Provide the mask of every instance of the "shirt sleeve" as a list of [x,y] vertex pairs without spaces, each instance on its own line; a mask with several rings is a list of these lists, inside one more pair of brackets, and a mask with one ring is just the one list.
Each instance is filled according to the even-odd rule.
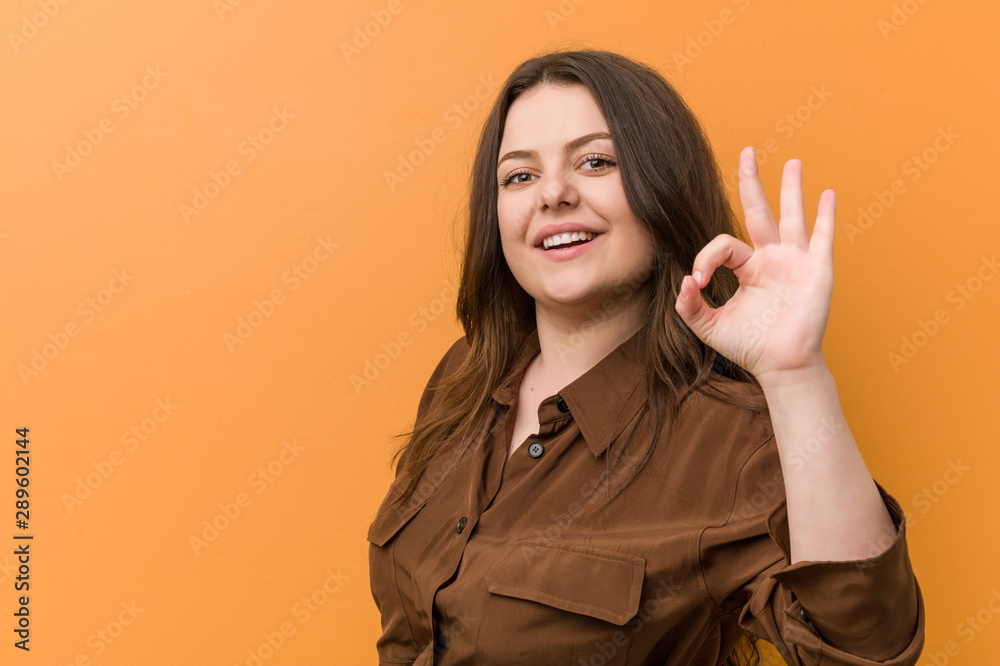
[[923,649],[925,621],[923,599],[910,563],[905,535],[905,516],[898,502],[876,480],[875,484],[895,526],[893,533],[886,533],[878,544],[871,544],[872,558],[847,561],[803,561],[791,565],[786,499],[776,443],[773,434],[751,454],[739,474],[732,512],[725,524],[704,529],[699,546],[702,571],[708,593],[717,608],[721,623],[733,624],[774,645],[787,663],[796,666],[913,666]]

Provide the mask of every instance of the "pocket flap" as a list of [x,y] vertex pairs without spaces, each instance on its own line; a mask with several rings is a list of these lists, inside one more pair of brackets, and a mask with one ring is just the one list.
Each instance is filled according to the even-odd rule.
[[640,557],[618,552],[568,544],[538,546],[522,539],[514,539],[506,553],[487,576],[488,590],[494,594],[530,600],[567,611],[586,615],[622,626],[637,614],[644,575],[645,559]]

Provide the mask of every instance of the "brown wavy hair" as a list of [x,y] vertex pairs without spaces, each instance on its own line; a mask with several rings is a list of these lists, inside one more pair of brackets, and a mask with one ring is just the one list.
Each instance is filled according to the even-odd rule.
[[[756,412],[764,408],[763,399],[740,403],[717,389],[719,374],[760,387],[751,374],[725,359],[698,339],[674,310],[683,277],[691,271],[696,254],[715,236],[725,233],[750,243],[729,201],[722,176],[710,144],[697,118],[672,86],[652,67],[613,52],[594,50],[545,52],[520,64],[503,84],[483,126],[469,182],[470,193],[463,262],[456,311],[470,349],[460,368],[428,388],[442,394],[433,410],[420,410],[413,430],[396,436],[408,438],[391,456],[397,471],[396,496],[389,509],[408,501],[432,458],[446,446],[455,446],[458,456],[497,421],[499,414],[490,396],[515,363],[526,339],[536,328],[534,300],[513,277],[503,254],[499,232],[496,167],[508,109],[520,95],[539,86],[582,84],[589,89],[610,128],[626,200],[654,246],[654,264],[637,289],[636,311],[642,319],[637,340],[644,356],[652,437],[638,462],[613,494],[605,484],[605,503],[619,494],[645,465],[666,424],[667,438],[684,401],[696,391]],[[720,307],[734,294],[739,285],[733,271],[721,266],[701,294],[711,307]],[[745,632],[724,665],[759,664],[760,657],[754,637]],[[630,444],[631,435],[606,459],[612,471]]]

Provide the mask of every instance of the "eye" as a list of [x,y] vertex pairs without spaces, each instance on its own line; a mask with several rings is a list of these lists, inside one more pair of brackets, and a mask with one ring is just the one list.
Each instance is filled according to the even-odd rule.
[[[593,168],[584,168],[583,171],[600,172],[618,165],[611,157],[600,154],[591,154],[586,156],[581,164],[581,167],[589,165]],[[531,181],[529,179],[519,179],[520,176],[525,176],[534,177],[532,174],[524,170],[512,172],[499,182],[499,187],[505,188],[512,184],[523,184]],[[596,162],[597,166],[594,166]]]
[[499,186],[502,187],[507,187],[512,180],[515,184],[525,183],[530,181],[524,180],[516,180],[520,176],[529,176],[533,175],[525,171],[515,171],[508,175],[500,181]]
[[589,165],[593,166],[594,163],[603,163],[607,166],[598,166],[594,168],[584,169],[587,171],[602,171],[611,167],[616,166],[616,162],[611,158],[607,156],[598,154],[592,154],[586,156],[584,159],[583,165]]

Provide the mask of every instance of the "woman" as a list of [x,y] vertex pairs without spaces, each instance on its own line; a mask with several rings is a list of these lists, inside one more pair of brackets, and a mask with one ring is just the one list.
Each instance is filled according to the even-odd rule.
[[811,238],[802,202],[800,161],[785,164],[777,224],[767,206],[751,147],[741,152],[739,189],[752,248],[743,240],[707,139],[687,106],[657,72],[622,56],[597,50],[547,54],[522,63],[506,81],[483,129],[472,175],[469,225],[457,310],[466,334],[444,354],[420,399],[415,426],[396,460],[396,477],[369,530],[372,592],[383,619],[377,651],[381,664],[757,664],[756,637],[774,644],[787,664],[915,664],[923,645],[924,603],[908,558],[903,513],[895,499],[872,479],[851,435],[820,347],[832,297],[833,191],[823,192]]

